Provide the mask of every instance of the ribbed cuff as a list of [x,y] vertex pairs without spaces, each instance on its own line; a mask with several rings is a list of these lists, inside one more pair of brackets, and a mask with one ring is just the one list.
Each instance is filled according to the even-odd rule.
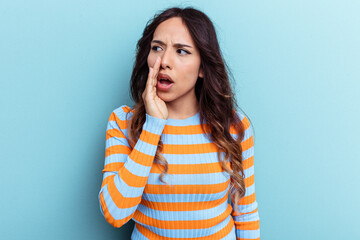
[[143,129],[149,132],[159,135],[161,135],[162,132],[167,121],[167,120],[160,118],[153,117],[146,113],[146,120],[143,126]]

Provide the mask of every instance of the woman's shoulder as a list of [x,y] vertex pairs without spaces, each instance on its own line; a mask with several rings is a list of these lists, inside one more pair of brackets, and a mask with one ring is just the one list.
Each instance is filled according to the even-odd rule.
[[250,126],[250,122],[249,118],[246,113],[242,110],[233,110],[233,113],[235,113],[241,122],[247,127],[249,124]]
[[134,110],[135,109],[130,109],[132,108],[125,104],[122,105],[113,110],[112,113],[116,115],[120,120],[124,120],[129,119],[129,118],[130,117],[126,118],[127,115],[130,116],[133,114]]
[[239,119],[242,123],[244,128],[245,134],[246,135],[252,135],[254,131],[253,125],[250,119],[246,113],[241,109],[238,109],[233,111],[237,115]]

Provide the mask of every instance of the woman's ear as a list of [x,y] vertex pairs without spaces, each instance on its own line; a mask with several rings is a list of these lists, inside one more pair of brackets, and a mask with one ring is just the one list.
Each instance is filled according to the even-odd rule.
[[203,75],[203,69],[201,68],[200,68],[198,77],[199,76],[201,78],[205,77]]

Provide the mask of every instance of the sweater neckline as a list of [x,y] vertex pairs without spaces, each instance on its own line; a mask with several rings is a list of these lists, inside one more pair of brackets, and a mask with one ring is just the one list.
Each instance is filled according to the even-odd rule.
[[183,119],[181,119],[167,118],[167,124],[172,125],[178,125],[182,126],[190,124],[197,124],[197,123],[199,119],[200,113],[200,109],[196,114],[187,118]]

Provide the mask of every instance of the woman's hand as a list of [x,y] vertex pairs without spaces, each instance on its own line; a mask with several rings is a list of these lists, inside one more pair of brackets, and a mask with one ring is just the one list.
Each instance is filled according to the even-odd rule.
[[168,112],[166,104],[163,100],[158,97],[156,92],[157,78],[159,71],[161,59],[160,57],[157,57],[156,61],[153,67],[149,67],[149,72],[145,90],[144,91],[142,95],[143,100],[145,105],[145,109],[147,114],[153,117],[165,119],[165,121],[168,117]]

